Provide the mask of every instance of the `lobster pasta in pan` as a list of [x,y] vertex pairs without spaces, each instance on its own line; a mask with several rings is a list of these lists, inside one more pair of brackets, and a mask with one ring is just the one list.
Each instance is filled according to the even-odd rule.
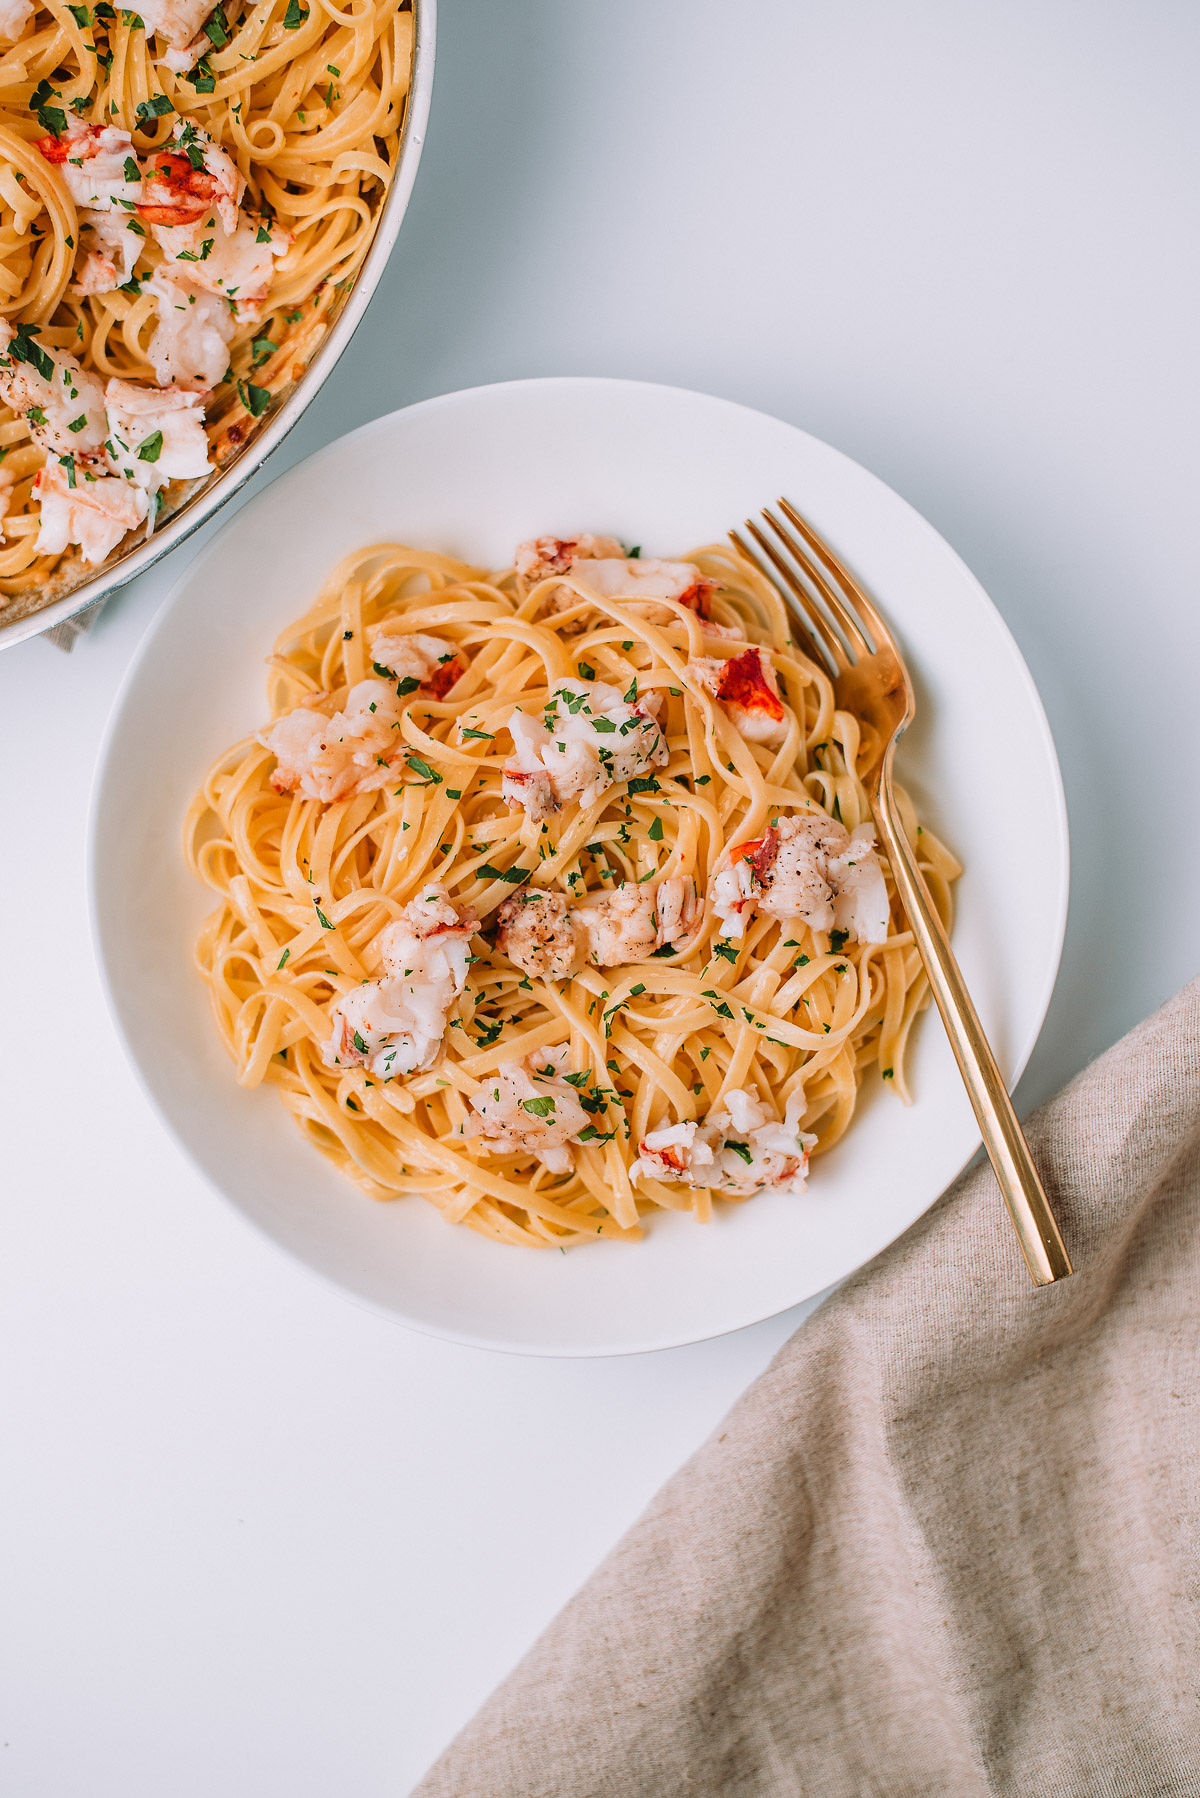
[[0,606],[32,610],[174,510],[199,482],[229,463],[304,371],[331,325],[369,247],[396,163],[412,54],[411,0],[146,0],[140,13],[97,2],[0,0]]
[[[861,722],[835,707],[829,679],[799,650],[776,592],[730,549],[710,545],[677,562],[646,558],[605,537],[525,542],[508,570],[492,573],[402,545],[377,544],[344,560],[310,611],[282,634],[268,663],[271,723],[220,757],[191,806],[185,831],[190,865],[220,896],[196,950],[221,1032],[245,1086],[272,1083],[310,1141],[373,1198],[421,1194],[447,1217],[507,1243],[564,1247],[600,1238],[633,1238],[654,1206],[710,1217],[714,1200],[802,1190],[809,1160],[844,1134],[869,1069],[905,1096],[905,1050],[927,987],[875,841],[859,776]],[[909,831],[943,916],[959,866],[905,805]]]

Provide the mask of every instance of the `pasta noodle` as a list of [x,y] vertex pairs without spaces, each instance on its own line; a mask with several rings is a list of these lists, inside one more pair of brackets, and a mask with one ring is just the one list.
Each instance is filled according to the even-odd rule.
[[[335,318],[368,249],[396,162],[412,52],[411,0],[222,0],[147,0],[147,18],[96,0],[0,0],[0,319],[30,329],[40,351],[65,353],[98,378],[164,385],[170,379],[205,388],[204,426],[212,467],[227,466],[305,369]],[[32,486],[47,456],[25,409],[0,406],[0,602],[9,617],[33,610],[83,578],[78,552],[39,546],[40,505]],[[242,262],[269,241],[269,291],[258,298],[231,278],[214,300],[202,287],[212,240],[187,250],[155,228],[182,215],[145,200],[178,198],[180,186],[211,199],[209,145],[228,156],[237,175],[243,233]],[[216,361],[207,377],[186,364],[179,375],[153,339],[168,304],[154,285],[168,262],[172,280],[193,282],[174,310],[216,309]],[[130,195],[101,216],[76,203],[71,187],[84,125],[95,128],[81,155],[93,152],[102,126],[128,134],[132,156]],[[81,275],[89,245],[119,263],[106,292]],[[148,527],[195,489],[195,480],[173,479],[151,502]],[[108,222],[136,262],[122,281],[121,254],[93,235]],[[166,49],[181,33],[198,36],[183,52]]]
[[[862,1078],[875,1066],[906,1100],[905,1060],[914,1019],[928,998],[924,975],[886,873],[880,941],[770,915],[747,899],[740,938],[717,902],[719,871],[797,819],[840,839],[871,821],[863,784],[861,722],[835,707],[830,681],[795,645],[780,598],[751,566],[719,544],[691,551],[685,564],[625,561],[629,573],[690,567],[699,585],[659,604],[598,590],[599,571],[620,563],[582,560],[546,577],[490,572],[407,546],[381,543],[346,558],[308,612],[281,635],[267,664],[271,718],[322,722],[343,751],[357,685],[398,694],[391,749],[374,756],[377,784],[325,801],[295,789],[279,727],[238,743],[217,761],[189,809],[185,834],[189,864],[221,899],[196,948],[216,1020],[243,1086],[272,1085],[310,1142],[370,1197],[425,1196],[448,1218],[506,1243],[562,1247],[600,1238],[634,1239],[655,1206],[711,1217],[714,1199],[746,1196],[722,1186],[651,1177],[633,1166],[647,1135],[719,1116],[739,1092],[777,1119],[788,1110],[826,1151],[850,1126]],[[379,978],[381,932],[409,913],[433,882],[466,919],[472,957],[433,1059],[396,1077],[329,1060],[331,1021]],[[584,963],[566,978],[529,974],[495,929],[504,902],[548,894],[559,911],[654,889],[660,932],[668,884],[680,880],[692,921],[670,941],[618,966]],[[639,775],[610,783],[547,811],[514,801],[511,716],[552,717],[556,687],[576,722],[609,703],[608,742],[656,717],[664,746]],[[533,1069],[539,1095],[571,1085],[588,1114],[556,1172],[526,1146],[509,1153],[481,1133],[479,1105],[515,1063]],[[775,745],[753,740],[752,717],[712,694],[701,675],[715,648],[743,665],[753,645],[780,684]],[[948,922],[957,863],[900,798],[906,825],[941,914]],[[448,677],[420,677],[394,645],[449,645]],[[523,1102],[536,1127],[548,1098]]]

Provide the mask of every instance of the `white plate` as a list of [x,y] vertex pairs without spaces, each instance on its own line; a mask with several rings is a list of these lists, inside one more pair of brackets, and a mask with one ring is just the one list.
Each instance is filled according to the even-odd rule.
[[[619,380],[553,379],[491,386],[442,397],[374,421],[292,469],[234,519],[185,573],[147,635],[117,703],[99,768],[92,815],[91,872],[94,934],[115,1017],[147,1091],[196,1164],[249,1220],[314,1270],[414,1327],[475,1345],[542,1354],[601,1355],[682,1344],[754,1323],[819,1292],[869,1259],[920,1215],[974,1152],[979,1137],[935,1013],[919,1023],[909,1110],[871,1081],[844,1143],[815,1164],[806,1198],[760,1197],[703,1227],[676,1213],[653,1217],[640,1245],[598,1244],[559,1255],[505,1248],[448,1224],[420,1200],[378,1205],[348,1186],[300,1138],[273,1092],[238,1089],[190,958],[194,935],[212,903],[181,860],[180,827],[187,801],[216,754],[265,718],[263,661],[278,630],[307,607],[332,564],[354,547],[392,537],[500,567],[519,539],[544,532],[607,531],[666,555],[714,538],[781,493],[793,498],[867,583],[900,633],[916,677],[920,716],[899,754],[900,774],[933,826],[964,860],[954,944],[1003,1068],[1013,1081],[1026,1063],[1047,1009],[1060,954],[1069,886],[1065,806],[1054,747],[1034,684],[1008,631],[976,580],[929,524],[875,477],[827,445],[773,418],[700,394]],[[994,1228],[1009,1228],[997,1203]]]

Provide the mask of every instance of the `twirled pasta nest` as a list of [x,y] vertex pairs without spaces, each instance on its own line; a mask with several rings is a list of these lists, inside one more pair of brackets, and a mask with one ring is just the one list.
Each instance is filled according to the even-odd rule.
[[[603,1237],[633,1239],[654,1208],[686,1209],[704,1221],[716,1203],[774,1190],[801,1198],[808,1162],[845,1133],[869,1069],[905,1097],[905,1049],[927,987],[874,836],[860,770],[870,749],[858,719],[836,708],[829,678],[799,650],[776,592],[749,565],[718,545],[673,562],[649,560],[608,538],[537,539],[498,574],[398,544],[365,548],[336,569],[313,608],[282,634],[268,663],[271,722],[219,758],[192,806],[185,834],[192,867],[221,897],[197,947],[216,1018],[244,1085],[272,1084],[311,1142],[371,1197],[425,1196],[447,1217],[504,1242],[563,1247]],[[958,866],[900,797],[907,829],[944,917]]]

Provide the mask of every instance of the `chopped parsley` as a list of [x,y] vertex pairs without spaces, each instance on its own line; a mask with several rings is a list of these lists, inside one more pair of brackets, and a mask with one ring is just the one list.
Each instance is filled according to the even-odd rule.
[[656,816],[652,821],[649,827],[648,834],[649,840],[657,842],[663,840],[663,827],[661,818]]
[[151,120],[169,114],[175,110],[171,101],[165,94],[159,93],[147,100],[138,103],[135,112],[138,123],[144,126]]
[[719,994],[712,989],[705,989],[702,995],[710,1000],[717,1015],[732,1021],[733,1014],[728,1004],[721,1000]]
[[219,4],[203,26],[203,31],[213,46],[218,49],[223,47],[231,40],[223,5]]
[[25,324],[17,325],[14,337],[9,346],[8,355],[13,361],[29,363],[47,380],[52,380],[54,373],[54,364],[46,351],[32,340],[40,333],[40,327]]
[[543,1119],[553,1117],[555,1113],[555,1102],[551,1096],[547,1095],[521,1101],[521,1108],[534,1117]]
[[45,131],[59,137],[65,132],[67,124],[66,114],[62,109],[48,104],[49,99],[59,97],[59,90],[52,87],[47,78],[38,83],[30,97],[29,108]]
[[158,462],[163,446],[163,434],[160,429],[144,440],[137,451],[138,459],[150,463]]
[[277,964],[277,971],[282,970],[290,956],[290,948],[285,948]]
[[322,911],[319,906],[314,903],[314,907],[317,919],[322,929],[331,930],[334,926]]
[[271,396],[269,391],[250,382],[237,381],[237,391],[243,406],[256,418],[261,416],[268,406]]
[[498,869],[489,863],[483,863],[478,870],[479,877],[489,879],[495,879],[512,884],[518,884],[527,878],[529,871],[519,867],[515,867],[505,870]]
[[461,735],[464,740],[476,739],[483,740],[494,740],[493,734],[472,728],[462,728]]
[[743,1142],[727,1139],[724,1146],[739,1156],[745,1163],[750,1164],[753,1158],[752,1154],[747,1144]]
[[442,784],[443,776],[433,768],[424,759],[409,751],[408,756],[408,762],[410,767],[427,781],[436,784]]

